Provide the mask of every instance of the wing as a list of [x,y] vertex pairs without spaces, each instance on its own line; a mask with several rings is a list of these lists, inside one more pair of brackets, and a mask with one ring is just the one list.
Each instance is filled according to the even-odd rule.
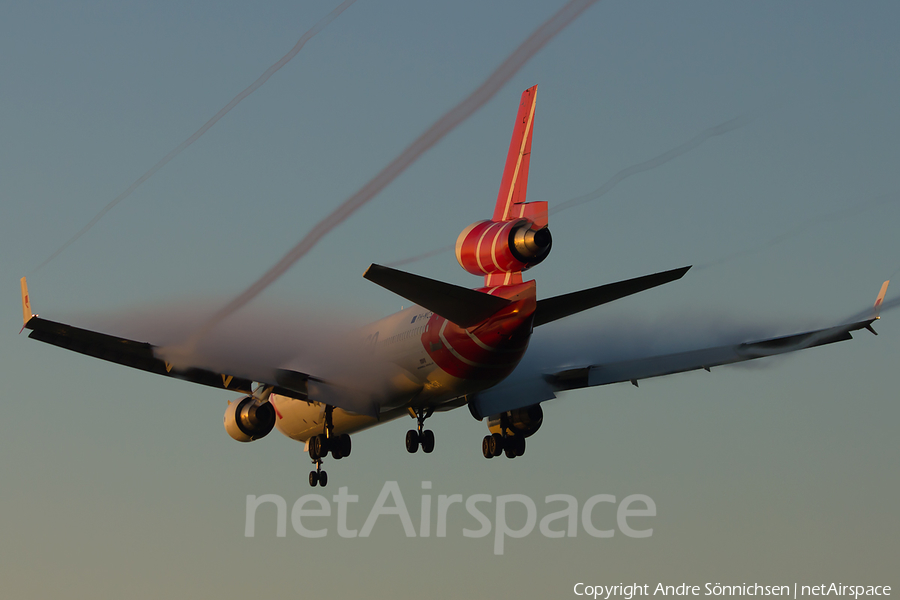
[[157,356],[158,348],[148,343],[118,337],[75,327],[41,318],[37,316],[32,316],[24,323],[24,328],[31,330],[30,338],[86,355],[149,372],[185,380],[212,387],[248,394],[252,392],[252,381],[229,374],[219,373],[201,368],[176,368]]
[[555,398],[557,392],[630,381],[635,386],[643,379],[702,369],[709,370],[714,367],[782,354],[852,339],[851,332],[866,329],[875,334],[872,323],[879,318],[877,314],[885,295],[887,282],[882,287],[870,318],[828,328],[750,342],[600,364],[595,364],[554,372],[542,373],[501,384],[475,395],[468,404],[474,417],[479,418],[521,408]]
[[146,342],[131,340],[44,319],[32,314],[26,279],[21,279],[24,329],[30,329],[29,338],[114,363],[161,375],[220,389],[249,394],[253,393],[253,383],[258,383],[270,388],[273,393],[302,400],[313,399],[327,393],[329,403],[354,413],[373,414],[374,407],[368,399],[362,401],[358,395],[341,393],[339,388],[308,374],[288,369],[251,367],[227,369],[225,373],[196,365],[184,364],[180,361],[170,362],[166,360],[166,353],[159,347]]
[[701,369],[709,370],[713,367],[781,354],[852,339],[850,332],[865,328],[871,329],[874,319],[834,327],[748,343],[737,344],[605,364],[594,365],[548,374],[544,376],[555,390],[565,390],[624,382],[630,382],[637,387],[639,380],[648,378]]

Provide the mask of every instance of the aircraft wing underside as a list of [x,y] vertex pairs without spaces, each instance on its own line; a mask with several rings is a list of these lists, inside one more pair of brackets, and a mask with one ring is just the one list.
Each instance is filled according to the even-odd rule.
[[158,348],[148,343],[131,340],[88,330],[32,316],[23,327],[31,330],[30,338],[90,356],[130,367],[211,387],[251,395],[254,382],[273,388],[273,392],[283,396],[304,400],[308,399],[308,381],[318,381],[305,373],[283,369],[266,369],[267,373],[223,373],[197,366],[174,366],[159,356]]
[[875,333],[871,326],[875,317],[866,320],[813,331],[752,342],[708,348],[610,363],[590,365],[527,377],[505,383],[480,393],[470,400],[470,409],[475,417],[482,417],[524,407],[555,398],[556,392],[630,381],[636,387],[639,380],[655,377],[731,364],[795,351],[852,339],[851,332],[866,328]]

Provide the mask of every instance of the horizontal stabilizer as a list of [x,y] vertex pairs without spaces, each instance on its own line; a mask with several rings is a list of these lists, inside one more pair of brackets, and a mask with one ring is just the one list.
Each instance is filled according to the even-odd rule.
[[479,324],[509,304],[509,300],[466,288],[434,280],[372,263],[364,275],[364,278],[464,328]]
[[605,285],[538,301],[534,321],[534,327],[539,326],[630,295],[677,280],[684,276],[691,266],[681,268]]

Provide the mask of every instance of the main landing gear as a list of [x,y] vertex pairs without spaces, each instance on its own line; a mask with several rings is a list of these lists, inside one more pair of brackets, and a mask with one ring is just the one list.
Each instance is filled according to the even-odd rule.
[[483,456],[489,459],[505,453],[508,458],[513,458],[524,455],[525,449],[525,439],[522,435],[504,436],[498,433],[487,435],[483,440],[482,445]]
[[406,437],[406,448],[409,453],[416,453],[421,444],[423,452],[430,453],[434,450],[435,438],[433,431],[429,430],[424,430],[424,421],[433,414],[433,409],[420,409],[414,410],[410,408],[410,412],[417,420],[417,429],[408,431]]
[[323,459],[330,452],[333,458],[337,460],[350,455],[351,449],[351,439],[348,434],[334,435],[332,417],[333,407],[327,404],[325,412],[325,432],[312,437],[309,441],[309,454],[315,466],[315,470],[309,473],[309,484],[314,488],[317,484],[325,488],[328,480],[327,473],[322,470]]
[[483,456],[489,459],[505,453],[508,459],[523,455],[525,451],[525,437],[521,433],[513,435],[509,435],[505,416],[501,418],[501,429],[502,433],[495,433],[488,435],[483,438],[482,447]]

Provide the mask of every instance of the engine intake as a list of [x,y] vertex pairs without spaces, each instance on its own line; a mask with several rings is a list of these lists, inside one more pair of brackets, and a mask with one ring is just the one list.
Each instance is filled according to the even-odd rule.
[[259,402],[251,397],[246,397],[240,400],[230,403],[224,417],[224,425],[227,432],[233,439],[242,442],[250,442],[266,436],[274,428],[276,417],[275,409],[269,401]]
[[548,255],[552,245],[552,237],[548,228],[536,226],[532,221],[523,218],[509,221],[482,221],[472,224],[461,233],[456,244],[456,253],[459,264],[468,272],[477,275],[484,275],[500,273],[520,272],[539,264]]

